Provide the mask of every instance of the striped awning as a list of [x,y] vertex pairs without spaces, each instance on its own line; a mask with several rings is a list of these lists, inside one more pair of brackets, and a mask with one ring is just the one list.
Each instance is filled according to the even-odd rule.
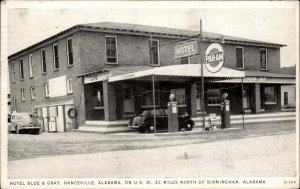
[[[150,76],[154,75],[155,76],[176,77],[189,77],[200,78],[201,76],[201,65],[199,64],[183,64],[179,65],[174,65],[159,67],[155,67],[148,69],[124,74],[116,75],[108,77],[108,81],[111,82],[134,79]],[[227,79],[232,78],[244,78],[246,74],[242,71],[240,71],[224,67],[218,72],[216,73],[209,72],[204,66],[203,73],[204,77],[213,78],[222,78]]]

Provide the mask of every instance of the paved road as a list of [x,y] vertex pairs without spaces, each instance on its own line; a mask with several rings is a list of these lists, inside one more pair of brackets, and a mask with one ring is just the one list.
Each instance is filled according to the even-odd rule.
[[295,137],[295,133],[286,134],[231,140],[226,140],[214,142],[167,147],[138,150],[114,151],[89,154],[70,155],[31,159],[14,161],[10,161],[8,165],[9,173],[9,178],[87,178],[130,177],[216,177],[221,177],[226,175],[228,177],[251,177],[255,176],[262,177],[271,177],[295,176],[296,159],[295,156],[296,150]]
[[61,133],[45,133],[38,135],[32,135],[24,134],[20,135],[12,134],[8,136],[8,161],[25,159],[63,155],[79,154],[94,153],[110,151],[145,149],[161,147],[182,145],[203,143],[233,139],[245,138],[257,136],[276,135],[286,133],[295,133],[295,121],[291,122],[281,122],[245,125],[246,126],[244,131],[227,133],[210,133],[198,135],[170,136],[155,136],[152,134],[145,134],[131,133],[119,134],[103,135],[95,133],[79,133],[75,132]]

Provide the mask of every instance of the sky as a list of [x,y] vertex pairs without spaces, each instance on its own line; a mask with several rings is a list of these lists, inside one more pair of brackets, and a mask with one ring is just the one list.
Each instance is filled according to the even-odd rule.
[[297,4],[290,2],[278,2],[274,3],[268,2],[253,2],[249,3],[225,2],[184,2],[180,1],[164,3],[166,2],[157,3],[149,1],[147,2],[94,2],[85,3],[81,2],[77,2],[60,4],[51,2],[47,2],[35,4],[19,4],[12,6],[7,9],[8,55],[12,54],[59,32],[78,24],[105,22],[105,21],[170,27],[184,29],[199,30],[199,20],[202,19],[203,27],[204,31],[276,43],[284,44],[288,46],[281,48],[281,66],[292,66],[296,64],[297,48],[297,21],[299,14],[295,8]]

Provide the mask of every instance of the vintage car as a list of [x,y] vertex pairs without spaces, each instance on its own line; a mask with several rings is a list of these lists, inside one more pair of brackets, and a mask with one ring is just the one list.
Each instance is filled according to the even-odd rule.
[[[153,117],[155,112],[156,120],[156,131],[159,132],[167,131],[168,129],[168,115],[169,111],[165,109],[156,109],[155,111],[153,110],[144,110],[136,115],[136,116],[132,117],[129,121],[128,127],[135,129],[142,133],[147,132],[153,132],[154,130]],[[192,121],[190,117],[187,113],[183,115],[178,115],[178,117],[179,131],[183,129],[187,131],[191,131],[193,128],[195,124],[193,120]]]
[[17,134],[24,132],[22,131],[27,131],[32,134],[39,134],[41,127],[39,123],[38,122],[37,117],[36,115],[32,113],[22,112],[13,112],[11,115],[11,123],[9,126],[8,131],[9,133],[14,132]]

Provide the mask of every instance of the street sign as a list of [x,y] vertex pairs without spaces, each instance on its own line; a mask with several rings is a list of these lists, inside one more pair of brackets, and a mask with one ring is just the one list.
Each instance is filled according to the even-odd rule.
[[198,53],[197,46],[197,41],[193,41],[189,42],[175,46],[174,51],[175,58],[178,58],[187,57]]
[[217,43],[212,43],[207,49],[205,53],[205,65],[208,71],[215,73],[219,71],[223,66],[224,62],[224,53],[223,49],[221,45]]

